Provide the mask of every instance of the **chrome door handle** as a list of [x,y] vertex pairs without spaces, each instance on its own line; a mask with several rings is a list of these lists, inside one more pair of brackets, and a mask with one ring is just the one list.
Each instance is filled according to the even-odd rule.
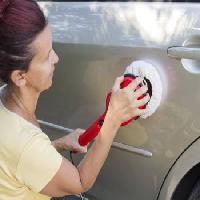
[[200,47],[194,47],[174,46],[170,46],[172,47],[168,47],[167,51],[167,55],[172,58],[179,59],[185,58],[184,59],[200,60]]

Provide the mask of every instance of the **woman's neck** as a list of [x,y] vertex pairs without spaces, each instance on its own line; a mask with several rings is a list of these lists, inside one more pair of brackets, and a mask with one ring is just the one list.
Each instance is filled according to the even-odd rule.
[[35,113],[38,99],[40,94],[33,89],[34,88],[30,88],[24,87],[20,88],[13,85],[9,85],[9,83],[3,90],[1,95],[3,103],[8,109],[16,113],[28,121],[39,127],[39,125],[36,118]]

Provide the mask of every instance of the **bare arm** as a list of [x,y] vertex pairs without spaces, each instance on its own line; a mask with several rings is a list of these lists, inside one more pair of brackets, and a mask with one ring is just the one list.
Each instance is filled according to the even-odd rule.
[[80,178],[85,191],[91,188],[91,187],[95,181],[97,176],[105,161],[108,155],[108,153],[112,144],[112,142],[120,126],[120,122],[118,119],[114,120],[113,119],[114,117],[108,113],[107,114],[104,123],[104,125],[101,130],[95,142],[92,147],[81,162],[78,167],[78,170],[80,174]]
[[67,150],[71,150],[70,147],[70,146],[65,145],[62,138],[57,138],[59,139],[56,139],[51,142],[54,147],[55,147],[58,152],[62,152],[64,149]]
[[76,129],[70,133],[60,138],[56,139],[52,141],[52,145],[55,147],[58,152],[61,152],[66,150],[71,151],[71,150],[76,151],[82,153],[86,153],[87,151],[87,146],[80,146],[78,140],[79,136],[85,132],[85,130],[79,128],[77,129]]
[[107,114],[103,125],[100,133],[96,140],[77,168],[70,163],[67,159],[63,158],[61,166],[59,170],[55,176],[41,192],[43,194],[51,196],[61,196],[73,194],[78,194],[86,191],[92,186],[95,181],[98,174],[107,156],[112,143],[114,137],[121,123],[112,121],[110,116]]
[[145,104],[149,100],[148,96],[141,100],[136,99],[147,91],[146,86],[136,91],[133,95],[133,91],[142,80],[140,79],[133,84],[129,85],[126,90],[119,89],[120,81],[121,83],[122,79],[117,79],[115,84],[113,88],[113,92],[109,106],[109,108],[105,118],[104,123],[98,136],[96,140],[77,168],[70,163],[67,159],[63,158],[63,160],[60,168],[56,174],[53,178],[41,192],[43,194],[51,196],[62,196],[72,194],[76,194],[87,191],[93,185],[100,170],[107,157],[109,151],[113,140],[120,126],[121,122],[129,119],[133,116],[142,115],[146,110],[140,110],[136,108]]

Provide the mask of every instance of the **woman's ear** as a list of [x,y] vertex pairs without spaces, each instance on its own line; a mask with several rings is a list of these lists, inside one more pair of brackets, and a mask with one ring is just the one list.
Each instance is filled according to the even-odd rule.
[[20,70],[16,70],[12,71],[12,72],[10,77],[13,83],[15,83],[16,86],[24,86],[26,84],[25,73],[24,71]]

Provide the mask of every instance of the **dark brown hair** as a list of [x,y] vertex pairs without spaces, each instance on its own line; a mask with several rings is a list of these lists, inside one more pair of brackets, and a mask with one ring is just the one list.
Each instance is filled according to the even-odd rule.
[[47,24],[47,20],[44,15],[40,8],[35,0],[0,0],[0,77],[4,82],[8,83],[10,79],[11,72],[18,69],[27,71],[30,63],[34,55],[33,50],[29,45],[33,42],[37,35],[43,31]]

